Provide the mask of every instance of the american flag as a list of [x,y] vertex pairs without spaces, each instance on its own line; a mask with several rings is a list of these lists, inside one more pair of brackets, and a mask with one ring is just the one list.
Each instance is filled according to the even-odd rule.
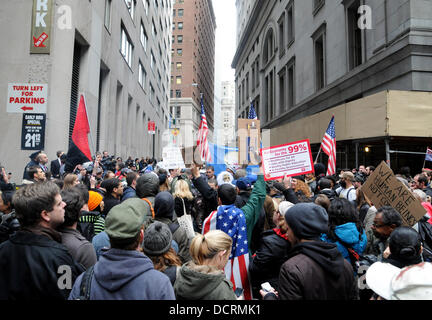
[[251,100],[251,104],[249,112],[248,119],[258,120],[256,119],[258,119],[257,116],[254,106],[252,101]]
[[425,160],[426,161],[432,161],[432,150],[427,147],[426,155]]
[[242,210],[232,205],[227,205],[225,206],[220,206],[217,211],[212,212],[205,220],[203,226],[203,235],[212,230],[220,230],[228,234],[233,239],[231,254],[228,262],[224,269],[226,278],[232,282],[234,289],[243,287],[245,300],[252,300],[252,294],[251,287],[248,276],[249,260],[249,254],[245,216]]
[[198,136],[197,147],[199,148],[200,154],[202,160],[207,162],[211,162],[211,156],[207,139],[208,132],[208,128],[203,102],[203,98],[201,95],[201,121],[199,129]]
[[334,116],[333,116],[328,127],[327,131],[326,131],[322,141],[321,147],[325,154],[329,156],[327,172],[327,175],[332,175],[336,173],[336,142],[335,129]]

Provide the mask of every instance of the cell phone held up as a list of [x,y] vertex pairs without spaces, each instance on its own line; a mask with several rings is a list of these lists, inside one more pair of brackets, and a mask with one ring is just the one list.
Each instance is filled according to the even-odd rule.
[[269,282],[264,282],[266,283],[262,283],[261,286],[262,290],[264,290],[266,292],[271,292],[272,288],[273,289],[271,285],[270,286]]

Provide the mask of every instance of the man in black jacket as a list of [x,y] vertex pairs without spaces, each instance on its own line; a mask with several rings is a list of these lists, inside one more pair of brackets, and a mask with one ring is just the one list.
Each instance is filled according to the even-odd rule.
[[60,178],[60,168],[62,164],[61,157],[64,153],[63,151],[57,151],[56,156],[57,154],[57,159],[51,161],[50,170],[53,178]]
[[59,299],[67,299],[75,279],[84,269],[73,260],[66,247],[61,244],[61,234],[54,229],[64,222],[65,204],[62,200],[58,186],[51,182],[44,182],[25,186],[17,191],[13,198],[13,202],[21,227],[19,231],[7,241],[0,245],[0,300]]

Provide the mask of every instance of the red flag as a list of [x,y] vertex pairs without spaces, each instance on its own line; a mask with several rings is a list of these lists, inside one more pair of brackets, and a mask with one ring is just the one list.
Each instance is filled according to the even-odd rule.
[[91,161],[92,158],[89,146],[88,135],[90,133],[90,129],[86,109],[85,100],[83,95],[81,95],[79,104],[76,115],[72,136],[72,140],[70,144],[67,156],[67,161],[65,167],[65,172],[72,172],[77,164],[82,164]]

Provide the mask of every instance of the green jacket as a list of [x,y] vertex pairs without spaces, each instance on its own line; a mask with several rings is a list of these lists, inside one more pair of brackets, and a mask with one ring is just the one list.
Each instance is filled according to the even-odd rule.
[[264,178],[262,174],[259,174],[256,181],[252,192],[246,204],[240,209],[244,212],[246,220],[247,229],[247,233],[248,243],[251,244],[252,233],[253,229],[257,222],[266,197],[266,188]]
[[233,290],[233,286],[231,282],[227,280],[223,271],[220,271],[205,265],[200,266],[196,265],[192,262],[188,262],[181,267],[180,272],[174,284],[174,289],[177,300],[236,300],[237,298]]

